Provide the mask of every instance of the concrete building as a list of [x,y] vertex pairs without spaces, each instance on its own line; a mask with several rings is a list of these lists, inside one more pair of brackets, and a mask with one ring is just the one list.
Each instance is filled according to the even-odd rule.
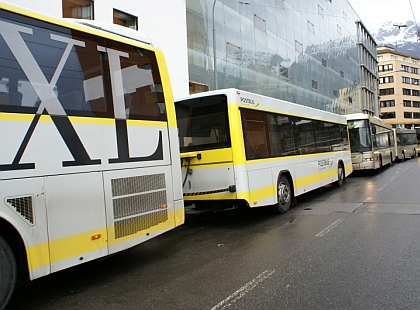
[[[218,88],[233,87],[341,114],[363,111],[376,115],[378,111],[376,44],[347,0],[258,0],[238,1],[210,0],[159,0],[146,2],[129,0],[115,2],[110,0],[64,0],[60,1],[42,0],[13,0],[12,3],[57,17],[86,18],[104,22],[121,24],[148,34],[158,39],[165,54],[175,99],[191,93]],[[218,67],[215,73],[214,64]]]
[[420,77],[420,60],[416,57],[401,53],[390,47],[382,46],[377,48],[378,62],[380,106],[380,113],[381,117],[394,127],[399,128],[407,128],[411,129],[420,125],[420,87],[419,83]]

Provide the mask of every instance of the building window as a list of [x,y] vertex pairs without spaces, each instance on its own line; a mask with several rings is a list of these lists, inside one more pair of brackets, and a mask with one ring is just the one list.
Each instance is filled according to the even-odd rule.
[[312,89],[314,90],[318,90],[318,84],[316,80],[312,80]]
[[123,12],[118,10],[114,9],[114,18],[113,20],[114,24],[122,25],[122,26],[137,30],[138,28],[138,19],[137,17]]
[[409,77],[402,77],[402,83],[410,84],[411,81]]
[[413,114],[413,118],[418,119],[420,119],[420,112],[414,112]]
[[320,6],[318,4],[318,10],[319,16],[320,14],[323,18],[324,16],[324,9]]
[[209,91],[209,85],[192,82],[189,82],[189,93],[191,94],[203,92]]
[[412,90],[412,95],[415,96],[420,96],[420,91],[418,90]]
[[307,26],[308,26],[308,30],[313,33],[315,32],[314,29],[314,24],[312,24],[312,23],[308,21]]
[[382,113],[382,117],[383,119],[387,119],[396,118],[396,113],[394,112],[385,112],[387,113]]
[[301,53],[303,52],[303,47],[302,43],[299,42],[295,40],[295,48],[296,52]]
[[333,96],[337,98],[339,97],[339,93],[337,89],[333,89]]
[[420,102],[418,101],[413,101],[413,107],[420,107]]
[[413,118],[412,112],[404,112],[404,118]]
[[351,105],[353,102],[352,97],[349,97],[348,100]]
[[63,17],[66,18],[87,19],[92,20],[93,18],[93,1],[87,0],[63,0],[62,3]]
[[417,74],[419,74],[419,69],[417,68],[410,68],[412,69],[412,73]]
[[382,77],[379,79],[379,83],[381,84],[386,83],[393,83],[394,81],[394,77],[392,76],[385,76],[387,77]]
[[326,68],[327,68],[327,60],[323,58],[322,59],[322,66]]
[[407,89],[403,88],[403,95],[411,95],[411,89]]
[[234,60],[238,63],[240,63],[242,59],[242,52],[240,47],[236,46],[229,42],[226,42],[226,55],[228,59]]
[[407,107],[411,107],[412,106],[412,102],[409,100],[404,100],[403,103],[404,106]]
[[416,79],[412,78],[411,81],[412,84],[415,85],[419,85],[419,79]]
[[344,78],[344,71],[340,71],[340,77],[343,78]]
[[402,65],[401,67],[401,71],[402,70],[409,73],[410,71],[410,67],[408,66]]
[[393,69],[393,65],[391,64],[385,64],[387,65],[382,65],[378,66],[378,70],[379,72],[386,71],[392,71]]
[[255,14],[254,15],[254,23],[255,27],[260,29],[264,31],[266,30],[266,21]]
[[385,101],[380,101],[380,107],[390,107],[395,106],[395,100],[389,100]]
[[390,95],[394,94],[394,88],[387,88],[383,89],[380,89],[380,93],[381,97],[383,95]]

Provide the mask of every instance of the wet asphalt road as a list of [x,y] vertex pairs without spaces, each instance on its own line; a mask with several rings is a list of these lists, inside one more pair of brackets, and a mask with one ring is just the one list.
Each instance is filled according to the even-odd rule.
[[380,173],[354,173],[341,188],[325,187],[298,198],[298,202],[287,214],[275,216],[265,209],[235,210],[213,214],[189,215],[184,225],[138,246],[105,259],[87,263],[31,282],[19,283],[8,309],[420,309],[420,158],[414,158],[385,169]]

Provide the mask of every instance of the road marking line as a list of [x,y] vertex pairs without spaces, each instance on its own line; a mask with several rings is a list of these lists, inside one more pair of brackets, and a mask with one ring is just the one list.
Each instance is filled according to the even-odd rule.
[[339,219],[337,220],[323,230],[314,236],[317,237],[321,237],[328,233],[330,231],[335,227],[340,224],[340,223],[344,221],[344,219]]
[[212,306],[211,310],[222,309],[229,307],[238,300],[251,291],[259,284],[272,275],[275,271],[276,270],[266,270],[255,278],[247,283],[224,300],[219,303],[213,307]]
[[386,188],[389,184],[386,184],[384,185],[377,190],[377,191],[381,191]]

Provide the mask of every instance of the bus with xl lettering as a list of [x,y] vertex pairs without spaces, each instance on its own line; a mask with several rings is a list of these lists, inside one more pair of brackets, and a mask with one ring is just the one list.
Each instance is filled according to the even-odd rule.
[[56,19],[18,8],[5,3],[0,3],[0,281],[0,308],[5,307],[13,291],[17,276],[31,280],[129,248],[174,228],[184,222],[181,170],[177,129],[173,98],[163,53],[154,40],[133,30],[121,26],[100,24],[83,20],[77,21]]
[[341,186],[352,170],[351,158],[348,140],[346,117],[309,107],[234,89],[225,89],[191,95],[176,101],[175,106],[179,131],[182,164],[184,200],[186,204],[194,204],[196,208],[211,207],[226,208],[238,206],[254,207],[269,206],[276,213],[286,213],[291,203],[297,196],[331,183]]

